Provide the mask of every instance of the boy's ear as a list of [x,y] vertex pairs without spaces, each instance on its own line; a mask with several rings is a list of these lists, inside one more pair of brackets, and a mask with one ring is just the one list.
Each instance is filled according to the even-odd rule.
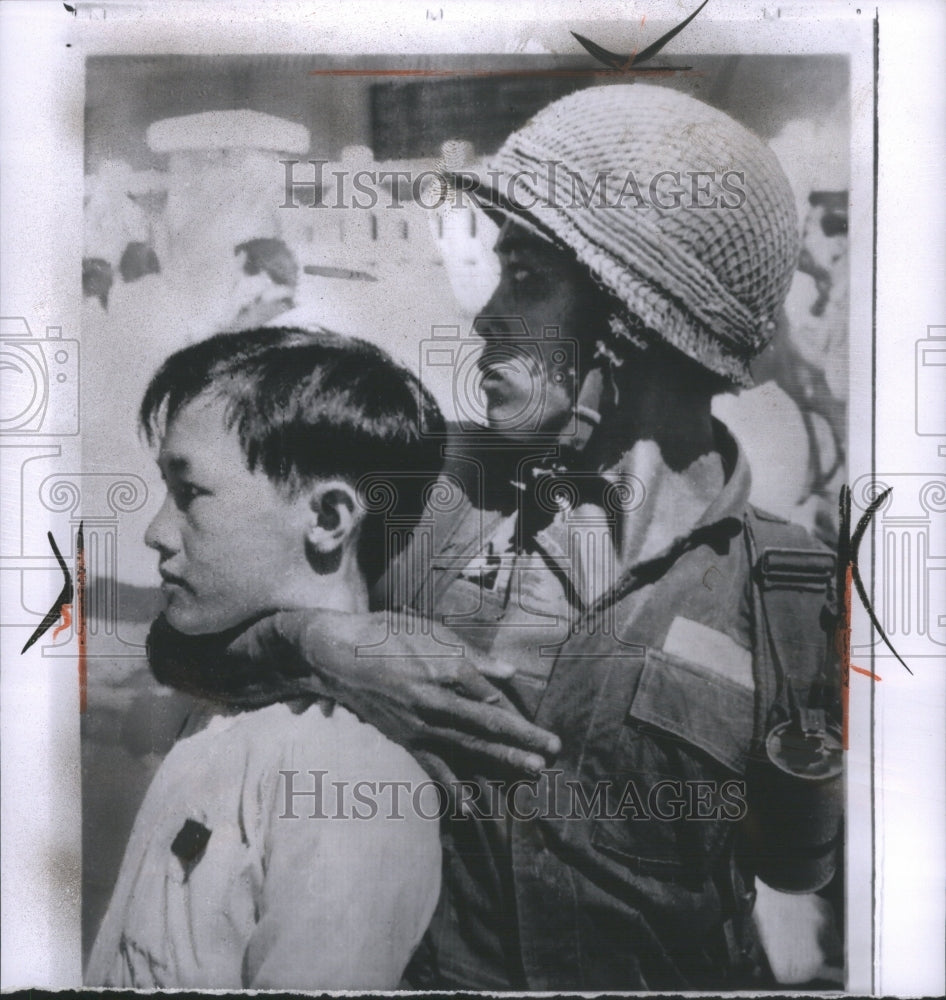
[[344,480],[324,480],[316,483],[309,493],[309,500],[311,515],[307,532],[307,542],[313,553],[323,557],[340,551],[346,540],[353,532],[361,521],[362,513],[355,489]]

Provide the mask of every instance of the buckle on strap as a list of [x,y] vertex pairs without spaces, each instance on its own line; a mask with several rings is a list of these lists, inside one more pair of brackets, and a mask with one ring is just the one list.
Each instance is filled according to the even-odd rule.
[[810,549],[776,548],[766,548],[759,559],[757,565],[760,578],[764,589],[786,588],[816,591],[821,591],[827,588],[835,574],[836,560],[833,553]]

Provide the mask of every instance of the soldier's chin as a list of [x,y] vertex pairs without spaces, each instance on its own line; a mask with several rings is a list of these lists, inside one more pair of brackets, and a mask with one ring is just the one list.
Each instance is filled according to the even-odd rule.
[[489,408],[486,413],[489,428],[500,436],[514,442],[526,441],[535,435],[534,421],[516,420],[516,415],[505,412],[503,407]]
[[485,414],[489,428],[503,437],[513,440],[524,440],[534,434],[536,429],[536,419],[535,406],[531,405],[527,395],[525,405],[519,395],[494,389],[486,393]]
[[489,428],[499,436],[512,442],[523,443],[534,442],[538,434],[544,441],[551,434],[557,434],[568,425],[569,413],[549,413],[539,409],[530,401],[525,405],[519,400],[503,400],[488,401],[485,413]]

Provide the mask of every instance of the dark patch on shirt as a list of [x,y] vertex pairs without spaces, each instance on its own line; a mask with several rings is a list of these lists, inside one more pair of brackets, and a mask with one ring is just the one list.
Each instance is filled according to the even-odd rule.
[[171,852],[180,859],[185,872],[185,880],[201,858],[211,835],[212,831],[196,820],[188,818],[176,835],[171,846]]

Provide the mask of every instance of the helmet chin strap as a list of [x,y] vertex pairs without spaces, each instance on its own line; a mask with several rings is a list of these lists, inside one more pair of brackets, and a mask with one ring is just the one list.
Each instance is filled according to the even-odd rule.
[[572,412],[575,418],[574,427],[562,433],[558,441],[562,466],[567,469],[587,465],[589,445],[603,418],[607,417],[617,406],[619,395],[614,376],[614,368],[620,365],[620,360],[599,342],[591,365],[582,380]]
[[[558,437],[556,457],[549,455],[519,471],[521,478],[512,482],[520,493],[520,515],[517,530],[517,550],[528,551],[534,546],[537,533],[551,522],[555,514],[554,507],[549,506],[549,490],[559,478],[568,481],[571,473],[580,473],[571,478],[572,487],[578,491],[574,498],[575,503],[589,502],[601,504],[607,483],[602,477],[588,474],[594,472],[589,445],[602,420],[612,412],[617,402],[617,390],[613,376],[614,360],[600,349],[582,380],[572,412],[575,418],[573,425]],[[546,495],[544,500],[539,500],[540,494]]]

